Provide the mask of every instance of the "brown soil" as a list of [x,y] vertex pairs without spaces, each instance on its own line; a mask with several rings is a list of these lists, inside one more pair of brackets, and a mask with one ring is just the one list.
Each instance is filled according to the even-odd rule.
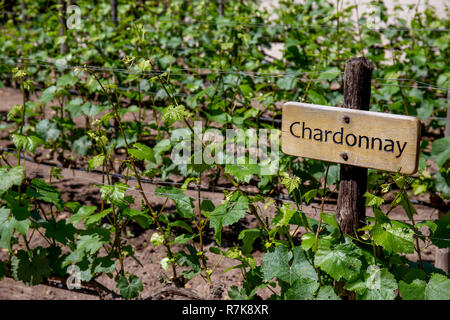
[[[139,226],[133,225],[128,230],[127,242],[134,247],[137,259],[142,263],[143,267],[130,257],[125,260],[125,268],[128,272],[138,275],[142,280],[144,289],[140,297],[146,299],[229,299],[227,292],[233,285],[241,286],[242,274],[236,269],[223,273],[229,268],[238,264],[235,260],[223,258],[213,274],[211,286],[199,276],[188,282],[185,288],[181,289],[175,287],[169,283],[170,272],[162,269],[159,262],[166,255],[163,246],[155,247],[150,243],[150,239],[155,229],[142,230]],[[9,278],[5,278],[0,283],[0,299],[62,299],[66,300],[99,299],[99,296],[62,289],[47,285],[28,286]],[[62,174],[64,178],[53,183],[60,189],[64,201],[76,201],[89,205],[96,204],[99,197],[98,188],[92,186],[96,183],[101,183],[101,175],[63,168]],[[223,247],[231,247],[238,244],[237,236],[242,229],[256,227],[256,220],[249,216],[230,228],[225,228],[223,235]],[[13,105],[21,103],[21,96],[19,91],[11,88],[1,88],[0,93],[0,115],[5,114]],[[50,170],[49,166],[26,161],[26,173],[29,178],[40,176],[47,180]],[[434,219],[438,218],[438,210],[426,206],[415,205],[418,215],[417,220]],[[148,194],[149,200],[155,207],[163,205],[164,199],[153,195],[156,185],[144,184],[144,191]],[[206,242],[206,250],[208,259],[208,265],[211,269],[217,262],[220,257],[208,251],[209,247],[215,244],[209,232]],[[427,246],[422,253],[422,258],[430,263],[434,263],[435,246]],[[217,205],[223,198],[223,194],[219,192],[214,193],[204,191],[200,196],[210,199]],[[106,276],[102,276],[96,280],[112,291],[118,292],[113,281]],[[302,207],[306,214],[314,218],[320,210],[318,204]],[[402,208],[398,207],[391,212],[390,217],[396,219],[404,220],[406,216]],[[271,206],[266,210],[262,207],[262,212],[269,217],[274,216],[275,208]],[[35,236],[31,246],[46,245],[43,239]],[[265,299],[272,295],[270,291],[266,289],[257,294]],[[259,264],[264,253],[257,250],[254,255]],[[326,204],[324,210],[334,212],[335,204]],[[129,194],[133,193],[136,197],[136,204],[140,202],[138,193],[130,190]],[[193,197],[197,197],[197,192],[187,190],[187,194]],[[0,259],[4,259],[6,255],[6,250],[0,250]],[[5,147],[8,141],[2,140],[0,146]],[[408,255],[409,259],[414,260],[418,258],[414,255]],[[173,248],[175,252],[182,249],[182,246]],[[129,181],[131,188],[135,185],[135,181]],[[168,204],[167,210],[175,209]],[[373,215],[369,209],[367,215]],[[421,247],[425,247],[425,243],[421,243]],[[85,125],[83,120],[79,125]],[[103,298],[112,298],[110,295]]]

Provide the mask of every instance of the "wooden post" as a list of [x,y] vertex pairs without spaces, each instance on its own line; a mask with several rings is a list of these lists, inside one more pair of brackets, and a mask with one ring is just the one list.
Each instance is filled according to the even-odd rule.
[[[448,248],[438,248],[436,249],[435,260],[435,267],[441,269],[447,274],[449,274],[450,258],[450,249]],[[447,110],[445,134],[446,137],[450,135],[450,104],[448,104],[450,100],[450,80],[449,82],[449,88],[447,93],[447,97],[446,101],[448,105]],[[447,212],[442,209],[439,209],[439,218],[443,217]]]
[[24,0],[21,0],[21,8],[23,16],[24,21],[26,22],[28,19],[28,17],[26,13],[26,5]]
[[111,22],[113,22],[116,26],[117,24],[117,0],[110,0],[111,12]]
[[[367,189],[367,169],[365,168],[347,165],[341,165],[340,172],[340,182],[336,213],[337,220],[343,233],[351,235],[355,235],[356,231],[364,220],[366,215],[365,210],[365,199],[363,196]],[[368,59],[364,57],[350,59],[347,63],[344,74],[344,107],[352,109],[369,110],[371,86],[372,67]],[[351,116],[342,120],[346,123],[351,123]],[[341,156],[345,161],[347,156],[344,152]]]
[[224,15],[224,9],[223,0],[218,0],[219,2],[219,15],[222,16]]
[[[65,17],[66,13],[65,4],[64,0],[58,0],[58,17],[60,26],[59,29],[59,36],[65,36],[66,34],[66,21]],[[66,41],[65,41],[61,43],[61,46],[60,51],[61,55],[65,55],[67,52],[67,46]]]

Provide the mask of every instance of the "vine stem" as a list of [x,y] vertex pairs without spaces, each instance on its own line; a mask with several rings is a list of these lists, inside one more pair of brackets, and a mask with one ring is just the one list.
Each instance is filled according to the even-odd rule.
[[420,247],[419,244],[419,239],[417,235],[418,231],[413,217],[411,213],[411,220],[413,225],[414,231],[414,236],[416,243],[416,249],[418,256],[419,262],[419,266],[422,271],[423,269],[423,264]]
[[[110,96],[107,91],[104,87],[100,80],[95,73],[91,73],[99,84],[106,96],[108,100],[113,107],[115,117],[124,140],[125,146],[127,151],[127,155],[131,165],[137,181],[140,192],[147,206],[150,210],[157,226],[163,233],[163,229],[158,219],[158,216],[153,209],[143,189],[140,176],[137,171],[133,158],[128,156],[129,154],[129,146],[122,124],[118,110],[117,106],[113,103]],[[167,242],[165,238],[163,243],[167,250],[168,256],[171,261],[174,280],[178,278],[175,266],[175,262],[173,260],[174,257],[169,245],[168,246]]]
[[[327,178],[329,170],[330,165],[328,162],[327,166],[326,173],[325,173],[323,189],[321,200],[321,206],[320,213],[324,212],[323,211],[325,198],[325,194],[327,182]],[[317,251],[318,245],[318,238],[319,234],[322,230],[321,229],[322,218],[320,214],[319,218],[318,227],[316,231],[315,238],[315,247]]]
[[[95,73],[92,73],[96,80],[99,84],[107,97],[108,101],[110,102],[113,107],[115,117],[117,122],[118,122],[119,128],[123,137],[127,152],[127,155],[129,155],[129,145],[124,131],[118,110],[117,106],[113,103],[110,96],[107,92],[103,85]],[[146,204],[149,208],[153,215],[155,216],[155,213],[149,201],[144,192],[142,185],[140,176],[137,171],[133,158],[128,156],[131,165],[136,178],[136,180],[142,196]]]

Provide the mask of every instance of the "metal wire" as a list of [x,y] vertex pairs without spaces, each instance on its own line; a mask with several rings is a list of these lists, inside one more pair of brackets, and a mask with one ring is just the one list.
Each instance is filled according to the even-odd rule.
[[[227,22],[223,21],[219,22],[213,21],[189,19],[187,20],[162,19],[158,19],[158,15],[154,17],[158,20],[152,20],[147,17],[138,18],[133,20],[134,23],[139,22],[146,22],[153,23],[158,22],[162,23],[169,22],[174,22],[178,24],[189,25],[210,25],[235,26],[255,28],[272,28],[295,29],[301,30],[302,29],[329,29],[333,30],[335,29],[352,31],[363,26],[363,30],[374,31],[378,32],[383,31],[410,31],[443,32],[449,32],[450,29],[446,28],[414,28],[390,26],[377,28],[367,27],[367,25],[362,23],[357,23],[353,26],[354,20],[351,26],[338,26],[327,24],[304,24],[300,25],[292,24],[266,23],[247,23],[235,21],[231,21]],[[17,15],[17,12],[3,11],[1,12],[5,14]]]
[[[140,194],[152,195],[160,197],[164,197],[165,196],[169,197],[173,194],[161,192],[142,191],[131,187],[125,187],[118,185],[113,185],[109,184],[90,178],[78,176],[69,177],[65,176],[64,179],[74,180],[79,179],[87,181],[94,183],[98,186],[108,186],[120,189],[123,191],[132,191],[136,192]],[[184,194],[189,200],[182,198],[177,198],[177,202],[178,201],[184,202],[190,205],[192,204],[191,200],[202,200],[217,201],[221,201],[221,205],[225,203],[234,205],[235,204],[242,204],[246,202],[223,200],[213,199],[205,197],[192,197]],[[52,175],[36,171],[37,172],[29,172],[32,174],[34,173],[37,177],[41,177],[46,175],[48,176]],[[436,240],[441,240],[450,241],[450,239],[428,236],[428,238]],[[277,205],[272,203],[270,205],[278,209],[286,209],[286,207]],[[391,221],[398,221],[402,222],[409,221],[408,219],[391,219]],[[302,211],[294,209],[289,208],[287,209],[293,211],[297,213],[306,213]],[[431,221],[426,219],[420,219],[415,222]],[[307,214],[320,214],[320,212],[310,212]],[[360,221],[369,226],[369,222],[361,220]],[[294,201],[288,200],[283,200],[285,201],[295,203]]]
[[[119,185],[115,185],[104,183],[95,179],[86,177],[77,176],[73,175],[73,177],[63,176],[64,179],[80,179],[94,183],[98,185],[105,186],[116,187],[121,189],[124,191],[132,191],[137,192],[141,194],[161,196],[168,195],[161,192],[157,192],[145,191],[138,190],[132,187],[123,187]],[[191,199],[197,199],[215,201],[222,201],[222,203],[226,202],[232,204],[243,203],[241,202],[235,202],[231,201],[214,199],[203,197],[192,197],[185,195]],[[65,168],[60,165],[56,165],[44,164],[47,166],[54,167],[76,171],[90,172],[90,170],[83,168]],[[294,200],[278,197],[269,197],[271,196],[265,198],[297,204]],[[119,179],[138,180],[132,176],[126,177],[122,175],[118,174],[111,174],[111,176]],[[156,183],[182,186],[185,183],[167,182],[161,181]],[[38,176],[51,176],[52,174],[43,173],[40,171],[29,172]],[[27,161],[42,165],[31,158],[26,156],[22,156],[23,159]],[[155,181],[149,180],[147,182],[145,178],[140,180],[143,183],[155,184]],[[285,207],[276,205],[272,203],[273,206],[278,209],[284,209]],[[238,189],[228,188],[223,188],[221,189],[228,190],[234,192]],[[187,202],[189,200],[181,199],[176,199],[178,200]],[[417,220],[417,222],[424,221],[429,221],[424,219],[422,220]],[[294,210],[299,213],[303,213],[302,211]],[[101,174],[103,172],[95,172]],[[199,191],[197,190],[189,190],[192,191]],[[402,221],[408,221],[407,219]],[[411,201],[414,203],[414,200]]]
[[[88,69],[86,70],[100,71],[115,72],[127,74],[145,75],[156,76],[166,74],[170,74],[170,76],[205,76],[209,74],[229,74],[247,76],[256,78],[277,77],[285,77],[295,79],[300,79],[308,81],[322,81],[326,79],[314,78],[308,78],[300,77],[301,75],[306,76],[313,74],[321,74],[326,73],[336,75],[341,75],[344,73],[327,70],[321,71],[293,72],[277,73],[252,72],[248,71],[215,70],[204,68],[193,68],[171,69],[159,70],[152,72],[144,72],[130,71],[130,69],[110,68],[104,68],[96,66],[86,65],[80,66],[60,65],[56,63],[48,62],[47,64],[37,63],[10,62],[1,64],[5,65],[18,66],[25,65],[60,68],[65,69],[79,70]],[[447,91],[449,88],[438,87],[418,80],[407,78],[386,79],[384,78],[373,78],[373,80],[390,81],[408,81],[420,84],[420,86],[413,86],[375,82],[376,85],[405,87],[421,89],[430,89]],[[198,70],[205,70],[205,73],[170,73],[173,71],[181,71]],[[18,58],[21,59],[36,61],[44,61],[42,60],[27,58]],[[335,80],[343,80],[343,76],[337,76],[332,79]],[[0,57],[3,59],[16,57]]]

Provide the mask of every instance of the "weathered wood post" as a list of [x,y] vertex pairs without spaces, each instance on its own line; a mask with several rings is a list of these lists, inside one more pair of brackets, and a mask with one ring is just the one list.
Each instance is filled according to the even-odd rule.
[[111,22],[115,25],[117,25],[117,0],[110,0],[111,12]]
[[[340,181],[336,215],[337,220],[343,233],[353,235],[364,220],[366,215],[365,208],[365,199],[363,196],[367,189],[367,169],[365,168],[342,164],[340,170]],[[372,67],[368,59],[364,57],[359,57],[348,60],[344,74],[344,107],[350,109],[369,110],[371,87],[371,83]],[[347,117],[342,121],[345,123],[351,123],[352,117]],[[344,160],[349,156],[345,153],[340,154]]]
[[[59,30],[59,36],[65,36],[66,34],[66,21],[65,17],[66,13],[65,1],[63,0],[58,0],[58,10]],[[61,44],[60,51],[61,55],[65,55],[67,52],[67,45],[65,40]]]
[[219,4],[219,15],[223,16],[224,14],[224,9],[223,0],[218,0]]
[[[448,275],[449,273],[450,259],[450,249],[448,248],[438,248],[436,249],[435,258],[435,267],[444,270]],[[450,104],[448,104],[450,100],[450,80],[449,83],[449,87],[447,95],[447,99],[446,99],[448,106],[447,109],[447,116],[445,132],[445,137],[450,136]],[[448,212],[441,209],[439,209],[439,218],[443,217],[443,216]]]

